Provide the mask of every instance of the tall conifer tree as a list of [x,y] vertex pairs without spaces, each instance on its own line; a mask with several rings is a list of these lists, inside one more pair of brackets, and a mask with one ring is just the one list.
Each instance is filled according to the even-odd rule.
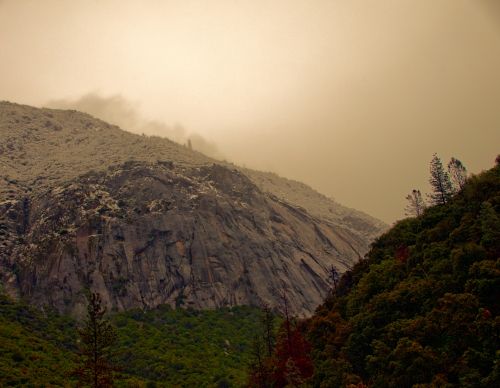
[[89,386],[93,388],[113,387],[113,374],[116,369],[111,362],[111,347],[116,341],[116,334],[114,329],[109,322],[104,317],[106,309],[102,307],[99,293],[91,293],[88,299],[87,315],[83,327],[77,331],[80,337],[79,350],[79,367],[75,370],[74,374],[78,378],[79,386]]
[[435,154],[434,154],[430,164],[430,173],[431,175],[429,181],[431,185],[433,192],[429,196],[430,201],[432,205],[442,205],[447,203],[450,199],[453,193],[452,183],[448,174],[443,167],[441,159]]

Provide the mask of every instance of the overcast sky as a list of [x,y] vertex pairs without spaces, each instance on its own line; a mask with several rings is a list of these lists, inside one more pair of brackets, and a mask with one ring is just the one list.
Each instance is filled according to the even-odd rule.
[[446,161],[455,155],[474,173],[490,167],[500,149],[500,0],[282,0],[266,1],[210,0],[131,1],[121,0],[0,0],[0,99],[39,106],[48,104],[80,101],[83,95],[127,105],[135,121],[159,124],[148,127],[153,133],[171,135],[167,128],[174,128],[176,133],[195,133],[215,144],[226,159],[258,169],[269,170],[306,183],[346,205],[363,210],[390,223],[404,216],[405,196],[415,187],[428,192],[428,164],[435,151]]

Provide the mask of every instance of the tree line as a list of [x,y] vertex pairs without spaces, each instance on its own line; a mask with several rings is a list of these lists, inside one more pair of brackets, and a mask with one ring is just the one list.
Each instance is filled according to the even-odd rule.
[[442,161],[437,154],[434,154],[430,164],[430,175],[429,182],[431,186],[431,193],[427,194],[427,202],[419,189],[413,189],[411,193],[406,196],[407,204],[405,208],[405,215],[418,217],[422,215],[425,209],[429,206],[440,205],[446,205],[454,195],[463,189],[467,179],[467,169],[459,159],[452,157],[447,166],[447,170],[445,170]]

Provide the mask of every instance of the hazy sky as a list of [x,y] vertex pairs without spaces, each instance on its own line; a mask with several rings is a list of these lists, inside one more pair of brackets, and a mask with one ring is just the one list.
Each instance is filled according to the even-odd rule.
[[428,164],[435,151],[445,160],[455,155],[474,173],[491,166],[500,147],[500,0],[303,0],[245,1],[231,0],[152,0],[148,1],[104,0],[0,0],[0,99],[40,106],[55,100],[77,101],[88,95],[127,105],[134,122],[148,123],[150,131],[160,134],[196,133],[215,145],[227,159],[250,167],[272,171],[305,182],[342,203],[390,222],[403,217],[406,195],[414,187],[428,192]]

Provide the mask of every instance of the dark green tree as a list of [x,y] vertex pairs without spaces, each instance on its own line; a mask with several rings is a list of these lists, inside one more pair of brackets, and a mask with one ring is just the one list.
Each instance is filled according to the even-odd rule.
[[441,159],[435,154],[434,154],[430,164],[430,176],[429,180],[433,192],[429,196],[430,201],[432,205],[443,205],[447,203],[450,199],[453,193],[453,189],[452,184],[450,178],[448,174],[443,167]]
[[82,328],[78,330],[80,340],[78,345],[79,351],[79,367],[74,371],[74,375],[78,378],[79,386],[84,386],[96,388],[112,387],[116,369],[113,365],[111,359],[112,355],[111,350],[116,341],[117,337],[114,329],[111,325],[108,320],[104,318],[106,310],[103,306],[99,293],[91,293],[88,298],[87,315]]
[[405,214],[408,216],[414,216],[418,217],[418,216],[422,215],[426,207],[426,204],[421,194],[420,190],[414,189],[412,191],[406,198],[408,202],[407,206],[405,208]]
[[249,385],[253,387],[265,388],[270,386],[270,378],[272,370],[271,365],[271,358],[274,354],[275,338],[275,330],[274,325],[275,317],[271,308],[266,302],[261,305],[262,315],[260,322],[260,330],[253,338],[251,352],[252,358],[250,363],[249,380]]
[[491,250],[493,254],[492,256],[496,258],[500,253],[500,217],[491,203],[487,201],[482,203],[480,212],[481,226],[482,236],[481,241],[481,245],[486,248]]
[[453,156],[448,164],[448,172],[452,182],[454,193],[462,190],[466,182],[467,176],[467,170],[460,160],[456,159]]
[[266,302],[262,306],[262,310],[263,314],[262,319],[262,325],[264,333],[264,341],[266,345],[267,351],[267,356],[270,357],[273,353],[275,343],[274,324],[275,317],[271,308]]
[[252,358],[250,362],[250,376],[249,385],[254,387],[265,388],[268,386],[269,375],[269,371],[267,366],[269,358],[266,355],[265,345],[264,340],[262,336],[257,334],[254,338],[252,342],[251,354]]

